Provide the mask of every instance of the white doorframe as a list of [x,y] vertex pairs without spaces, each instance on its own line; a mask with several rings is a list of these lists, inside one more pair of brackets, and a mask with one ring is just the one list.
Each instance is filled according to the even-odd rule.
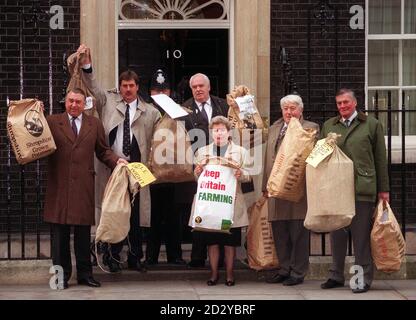
[[230,0],[229,17],[229,21],[195,19],[189,20],[149,20],[143,21],[139,20],[131,21],[120,21],[119,16],[120,2],[115,0],[115,29],[115,53],[116,51],[115,60],[115,87],[118,87],[119,67],[118,30],[139,29],[225,29],[229,30],[229,55],[228,59],[229,71],[229,77],[228,81],[230,90],[234,87],[235,81],[235,66],[234,62],[235,52],[235,14],[234,16],[235,8],[235,0]]

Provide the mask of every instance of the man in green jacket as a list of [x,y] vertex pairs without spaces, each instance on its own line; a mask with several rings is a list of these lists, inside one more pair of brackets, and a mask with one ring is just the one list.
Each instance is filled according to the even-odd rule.
[[[389,201],[389,187],[386,154],[386,149],[382,124],[376,119],[356,110],[357,102],[354,92],[348,89],[340,89],[335,96],[339,115],[326,121],[323,126],[321,133],[321,138],[325,138],[331,131],[341,135],[337,142],[342,151],[354,162],[355,191],[355,201],[356,213],[349,228],[351,231],[355,257],[355,264],[363,267],[364,277],[364,284],[359,285],[352,288],[352,293],[361,293],[369,290],[373,279],[373,263],[371,254],[370,237],[372,225],[372,218],[375,202],[379,199]],[[348,237],[348,231],[344,228],[331,233],[331,242],[333,262],[329,274],[329,279],[321,285],[321,289],[329,289],[344,286],[344,268]]]

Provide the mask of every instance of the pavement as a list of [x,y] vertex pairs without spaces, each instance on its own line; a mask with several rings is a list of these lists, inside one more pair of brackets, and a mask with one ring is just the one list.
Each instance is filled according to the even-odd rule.
[[416,300],[416,280],[375,280],[370,291],[360,294],[353,294],[348,286],[348,280],[345,287],[327,290],[320,289],[321,280],[307,280],[302,284],[291,287],[287,287],[280,284],[269,284],[264,282],[264,277],[254,271],[248,274],[246,270],[235,270],[236,285],[232,287],[224,286],[225,272],[220,273],[220,280],[216,286],[209,287],[205,284],[209,276],[209,270],[189,270],[186,278],[183,271],[170,270],[166,271],[150,271],[143,273],[123,270],[121,274],[113,275],[96,271],[95,277],[103,285],[99,288],[90,288],[86,286],[77,285],[75,281],[71,279],[68,290],[52,290],[48,283],[27,285],[23,284],[0,285],[0,300],[160,300],[192,301],[197,300],[330,300]]

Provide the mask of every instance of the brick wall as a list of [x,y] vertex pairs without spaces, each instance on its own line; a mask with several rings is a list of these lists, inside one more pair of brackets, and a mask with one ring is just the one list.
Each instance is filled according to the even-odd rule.
[[[336,58],[335,60],[336,29],[338,30],[338,72],[339,78],[338,87],[349,87],[357,91],[359,104],[363,106],[364,98],[365,68],[365,30],[352,30],[349,23],[351,16],[348,9],[355,4],[365,7],[364,0],[347,1],[337,0],[329,0],[331,7],[327,14],[335,16],[335,8],[338,14],[337,26],[335,29],[335,19],[326,21],[325,27],[326,33],[322,34],[321,21],[317,16],[320,10],[315,6],[321,1],[311,0],[271,0],[271,6],[272,13],[271,28],[271,121],[275,121],[280,115],[279,99],[284,95],[284,89],[282,85],[282,71],[279,53],[281,47],[285,47],[290,56],[293,68],[294,79],[298,87],[298,92],[304,100],[306,113],[312,111],[335,110],[334,95],[336,88],[335,73]],[[310,42],[310,95],[308,95],[308,25],[310,26],[309,38]],[[323,120],[323,115],[314,113],[307,114],[319,122]],[[308,24],[308,16],[312,18]],[[310,15],[307,14],[310,8]]]
[[[271,105],[270,114],[272,123],[281,116],[279,102],[280,98],[284,95],[284,88],[282,84],[282,68],[280,60],[280,47],[284,47],[289,55],[293,71],[293,76],[298,88],[298,92],[302,97],[305,105],[304,116],[321,124],[327,119],[337,114],[334,99],[335,88],[348,87],[356,91],[359,106],[364,106],[365,70],[365,30],[351,30],[350,25],[351,14],[349,10],[352,5],[360,5],[365,8],[365,0],[344,1],[340,0],[329,0],[332,9],[327,13],[335,15],[335,8],[338,14],[337,29],[334,20],[326,21],[326,33],[322,35],[320,19],[315,16],[319,14],[318,0],[271,0]],[[410,164],[405,166],[407,179],[405,187],[407,214],[406,223],[416,222],[416,168],[414,164]],[[401,206],[402,188],[401,165],[392,165],[392,203],[393,209],[400,221],[402,210]],[[310,44],[310,85],[308,93],[308,8],[311,8],[309,36]],[[338,32],[338,84],[336,84],[335,58],[336,28]]]
[[[45,161],[24,166],[24,170],[16,163],[13,153],[11,159],[11,166],[8,166],[8,152],[6,132],[6,120],[7,114],[6,99],[8,95],[11,100],[19,100],[20,84],[19,45],[19,9],[23,9],[23,13],[29,13],[32,1],[0,0],[0,166],[1,170],[0,177],[0,231],[4,231],[6,226],[8,185],[8,173],[10,173],[10,186],[11,204],[9,213],[12,229],[18,229],[24,219],[26,230],[34,230],[38,217],[37,199],[39,198],[43,201],[45,189]],[[80,0],[64,0],[56,1],[40,0],[40,7],[42,12],[49,11],[50,5],[61,5],[64,10],[64,30],[49,30],[49,18],[39,24],[39,29],[35,30],[33,23],[28,22],[24,23],[23,32],[23,78],[24,98],[37,97],[45,102],[46,111],[49,112],[49,31],[51,35],[52,45],[53,113],[62,112],[62,107],[58,104],[62,98],[63,84],[62,57],[66,50],[73,52],[80,43]],[[41,183],[37,186],[38,171]],[[24,198],[21,194],[22,186],[24,190]],[[24,183],[20,182],[23,175]],[[24,215],[20,214],[24,210]]]

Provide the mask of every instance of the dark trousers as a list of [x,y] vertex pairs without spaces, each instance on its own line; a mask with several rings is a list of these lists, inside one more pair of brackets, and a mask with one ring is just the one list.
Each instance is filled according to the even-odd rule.
[[283,276],[291,276],[295,278],[304,278],[309,268],[309,243],[310,235],[308,230],[303,226],[304,220],[283,220],[279,221],[273,221],[272,226],[274,241],[280,267],[279,274]]
[[359,265],[363,267],[365,284],[371,285],[373,278],[373,262],[371,252],[371,244],[370,237],[372,226],[372,218],[374,207],[373,202],[356,201],[355,205],[356,209],[356,213],[349,227],[338,230],[331,233],[331,242],[333,262],[330,269],[329,278],[341,282],[345,282],[344,273],[345,258],[347,253],[348,233],[348,229],[351,230],[352,241],[353,245],[355,260],[355,265]]
[[143,258],[142,241],[140,225],[139,197],[139,192],[136,196],[134,203],[132,207],[130,219],[130,228],[128,236],[125,240],[120,242],[116,244],[111,244],[111,253],[114,260],[120,261],[120,254],[123,248],[124,243],[128,242],[126,243],[129,245],[128,262],[129,265],[134,265],[138,262]]
[[[51,244],[52,248],[52,260],[54,265],[62,266],[64,273],[64,281],[69,281],[72,274],[72,269],[70,245],[70,237],[71,225],[51,224],[52,234]],[[76,260],[77,278],[78,280],[85,279],[92,276],[92,268],[90,252],[90,239],[91,237],[90,226],[74,226],[74,248]]]
[[151,206],[152,210],[151,217],[151,227],[149,232],[146,250],[146,259],[150,259],[157,262],[159,256],[162,237],[164,234],[167,257],[168,262],[183,258],[182,257],[181,241],[182,235],[182,215],[177,205],[174,205],[174,185],[169,183],[170,184],[158,184],[150,186],[151,194]]

